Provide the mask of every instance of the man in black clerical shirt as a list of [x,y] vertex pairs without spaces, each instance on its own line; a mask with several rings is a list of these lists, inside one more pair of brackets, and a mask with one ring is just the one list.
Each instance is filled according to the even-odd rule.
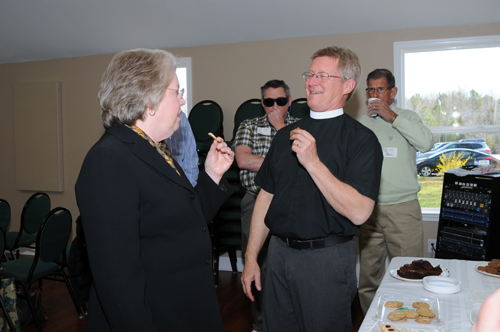
[[278,132],[255,180],[262,188],[257,198],[252,218],[250,236],[245,258],[246,264],[241,278],[245,294],[252,300],[251,284],[255,281],[255,286],[260,290],[260,271],[256,258],[269,232],[273,235],[269,245],[267,278],[264,293],[263,316],[263,330],[273,332],[288,331],[298,331],[352,331],[350,308],[356,293],[356,249],[353,236],[359,234],[359,226],[370,216],[378,196],[382,159],[381,147],[374,133],[343,112],[343,106],[352,95],[359,79],[361,69],[357,55],[348,49],[339,47],[329,47],[318,51],[311,57],[312,61],[309,71],[303,74],[310,115]]

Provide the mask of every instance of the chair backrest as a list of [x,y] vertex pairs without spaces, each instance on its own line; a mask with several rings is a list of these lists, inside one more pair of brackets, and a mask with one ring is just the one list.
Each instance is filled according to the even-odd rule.
[[240,125],[244,120],[263,116],[266,114],[260,99],[249,99],[241,104],[238,108],[235,114],[234,123],[233,136],[232,140],[234,140],[238,129]]
[[37,232],[45,216],[49,213],[50,209],[50,197],[46,193],[38,192],[30,197],[25,204],[22,211],[21,218],[21,233],[23,229],[27,234],[33,234]]
[[200,143],[207,143],[211,144],[213,140],[208,134],[210,132],[217,136],[223,137],[223,113],[221,107],[215,101],[209,100],[205,100],[194,105],[189,114],[188,120],[191,126],[197,145]]
[[38,258],[46,262],[53,262],[58,259],[67,246],[72,226],[72,217],[70,211],[63,207],[57,207],[50,211],[45,218],[40,226],[37,236],[37,248]]
[[6,200],[2,199],[0,199],[0,229],[1,229],[6,233],[10,221],[11,215],[11,209],[9,204]]
[[2,256],[5,249],[5,240],[6,242],[5,236],[5,232],[0,227],[0,253],[2,253]]
[[307,103],[307,98],[299,98],[292,101],[290,115],[295,118],[302,118],[310,114],[310,109]]

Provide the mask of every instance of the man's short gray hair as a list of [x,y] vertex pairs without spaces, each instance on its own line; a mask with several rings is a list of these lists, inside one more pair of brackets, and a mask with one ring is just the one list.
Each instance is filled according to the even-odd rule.
[[341,76],[342,82],[344,82],[350,79],[354,79],[356,84],[354,89],[349,95],[347,99],[348,100],[351,98],[358,84],[359,79],[361,74],[361,67],[358,56],[350,49],[344,47],[330,46],[316,51],[311,57],[311,61],[319,57],[328,57],[339,60],[337,69]]

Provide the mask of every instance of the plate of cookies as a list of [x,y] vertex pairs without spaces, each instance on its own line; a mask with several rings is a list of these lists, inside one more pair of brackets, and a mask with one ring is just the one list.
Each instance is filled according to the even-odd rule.
[[383,295],[379,298],[377,314],[373,319],[377,321],[376,327],[383,331],[385,329],[390,332],[394,328],[394,332],[399,331],[436,331],[438,332],[445,331],[444,324],[440,318],[439,299],[432,297],[420,298]]
[[494,259],[490,262],[487,262],[479,263],[475,266],[475,270],[480,273],[486,275],[496,277],[500,277],[500,259]]

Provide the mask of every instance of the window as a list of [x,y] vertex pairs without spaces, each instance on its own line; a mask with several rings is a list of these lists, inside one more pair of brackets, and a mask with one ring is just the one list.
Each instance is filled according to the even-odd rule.
[[[456,148],[469,148],[489,154],[500,154],[500,87],[496,81],[500,74],[500,67],[497,62],[500,57],[500,36],[430,40],[394,43],[395,78],[398,91],[396,102],[399,107],[410,109],[418,113],[423,121],[434,134],[435,143],[456,142],[452,144],[436,146],[432,149]],[[429,212],[437,213],[441,202],[442,176],[418,176],[422,187],[419,198],[423,208],[435,208]],[[476,166],[491,162],[491,158],[473,162]],[[476,159],[476,153],[471,156]]]
[[178,77],[180,89],[184,89],[184,97],[186,104],[182,108],[182,110],[187,116],[192,107],[192,89],[191,66],[191,57],[186,57],[184,58],[179,58],[179,63],[177,68],[176,73]]

